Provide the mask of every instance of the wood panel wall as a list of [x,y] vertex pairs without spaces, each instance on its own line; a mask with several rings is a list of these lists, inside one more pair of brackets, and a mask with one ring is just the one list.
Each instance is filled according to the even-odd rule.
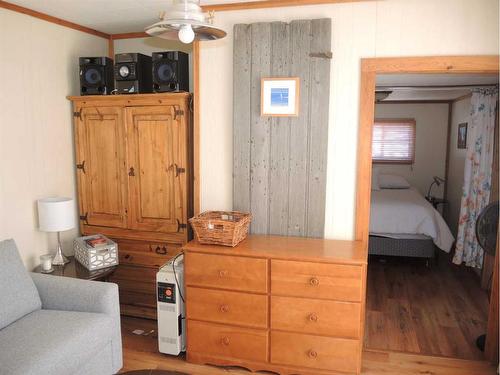
[[[288,23],[278,22],[234,25],[234,46],[233,157],[233,206],[235,210],[250,211],[253,216],[251,233],[315,237],[323,237],[324,229],[330,77],[331,19],[311,20],[299,20]],[[296,117],[260,117],[261,81],[262,77],[300,77],[300,115]]]

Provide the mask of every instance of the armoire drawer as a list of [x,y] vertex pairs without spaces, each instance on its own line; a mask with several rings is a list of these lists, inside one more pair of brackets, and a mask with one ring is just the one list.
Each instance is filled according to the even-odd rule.
[[271,329],[308,333],[347,338],[352,338],[356,339],[360,338],[361,303],[342,302],[325,300],[314,300],[303,298],[299,298],[271,296]]
[[141,252],[152,253],[160,255],[165,255],[174,256],[178,254],[181,250],[181,244],[176,244],[163,242],[145,241],[139,240],[121,239],[117,239],[118,247],[120,251],[128,251]]
[[234,327],[188,320],[188,324],[187,329],[189,337],[187,351],[222,357],[248,360],[262,362],[267,361],[268,349],[268,332],[264,330]]
[[271,260],[271,293],[275,295],[298,297],[317,298],[344,301],[360,302],[362,299],[362,288],[363,270],[361,266],[336,264],[318,263],[277,260]]
[[275,364],[288,365],[294,366],[354,373],[357,371],[357,364],[359,360],[359,340],[354,340],[290,333],[271,331],[271,363]]
[[123,289],[119,289],[120,304],[125,304],[133,306],[137,306],[150,308],[156,310],[157,304],[156,294],[149,294],[141,292],[128,291]]
[[118,284],[119,290],[123,292],[129,292],[144,293],[152,295],[156,295],[156,281],[155,279],[144,281],[139,282],[139,281],[128,280],[113,278],[109,278],[111,282]]
[[204,254],[188,252],[185,257],[185,261],[186,267],[189,267],[189,272],[185,276],[185,284],[191,286],[196,286],[262,293],[267,293],[267,260],[261,259],[210,254]]
[[135,265],[131,264],[119,264],[115,270],[112,274],[110,278],[111,280],[115,279],[137,281],[152,281],[156,280],[157,270],[153,268],[149,268]]
[[247,293],[233,292],[188,287],[186,293],[190,302],[187,306],[187,319],[202,320],[219,323],[232,324],[257,328],[268,328],[268,307],[267,296]]
[[136,265],[148,267],[159,268],[165,264],[169,260],[174,256],[170,254],[159,255],[159,254],[142,252],[130,251],[119,249],[119,260],[120,264]]

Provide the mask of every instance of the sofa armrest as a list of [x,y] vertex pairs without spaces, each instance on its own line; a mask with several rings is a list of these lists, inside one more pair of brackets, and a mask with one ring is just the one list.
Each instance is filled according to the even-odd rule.
[[73,278],[40,274],[31,272],[31,276],[38,290],[42,304],[42,309],[53,310],[72,311],[102,313],[114,316],[119,316],[120,312],[119,303],[118,286],[112,283],[82,280]]

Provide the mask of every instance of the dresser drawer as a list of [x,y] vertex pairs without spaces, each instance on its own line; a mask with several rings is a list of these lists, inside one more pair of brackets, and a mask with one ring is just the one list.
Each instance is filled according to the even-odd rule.
[[168,255],[173,256],[179,253],[182,247],[180,244],[176,244],[163,242],[147,241],[138,240],[120,239],[115,240],[118,244],[119,251],[126,251],[141,252],[154,253],[160,255]]
[[188,287],[186,293],[189,302],[187,305],[187,318],[227,324],[232,324],[260,328],[267,328],[268,324],[268,305],[267,296],[254,294],[203,289]]
[[271,362],[274,364],[289,365],[294,366],[354,373],[357,371],[357,365],[359,358],[360,343],[356,340],[332,338],[319,336],[271,331]]
[[187,337],[188,352],[193,352],[222,357],[240,359],[263,362],[267,362],[268,346],[268,333],[264,330],[251,329],[225,326],[188,320]]
[[356,339],[360,337],[361,313],[361,303],[342,302],[325,300],[313,300],[309,299],[271,296],[271,328],[281,330],[291,331]]
[[156,310],[157,304],[156,294],[151,294],[129,291],[120,288],[119,293],[120,299],[120,303],[135,306],[139,306],[151,308]]
[[342,265],[334,264],[301,262],[293,261],[271,260],[271,293],[277,295],[314,298],[330,299],[334,300],[360,302],[362,299],[362,286],[363,270],[361,266]]
[[141,252],[130,251],[119,249],[119,260],[120,264],[131,265],[137,265],[147,267],[159,268],[165,264],[169,260],[174,256],[170,254],[159,255],[161,254]]
[[206,254],[188,252],[185,256],[185,281],[186,285],[208,287],[262,293],[267,293],[267,260],[241,257]]

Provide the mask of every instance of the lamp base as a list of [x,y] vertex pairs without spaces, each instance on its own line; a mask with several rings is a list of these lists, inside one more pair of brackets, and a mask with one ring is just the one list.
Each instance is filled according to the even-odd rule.
[[60,232],[57,232],[57,241],[58,243],[56,253],[52,261],[53,266],[54,265],[59,266],[69,263],[69,261],[64,255],[62,251],[62,247],[60,239]]

